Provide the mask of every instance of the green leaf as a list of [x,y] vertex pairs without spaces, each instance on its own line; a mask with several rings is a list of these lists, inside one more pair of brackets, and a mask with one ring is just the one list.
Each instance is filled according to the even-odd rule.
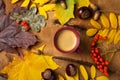
[[71,18],[74,18],[74,13],[73,15],[74,10],[74,6],[75,2],[74,0],[66,0],[67,8],[68,9],[63,9],[63,7],[59,4],[61,3],[57,3],[55,9],[55,17],[57,17],[57,18],[60,22],[62,25],[63,25],[68,22]]

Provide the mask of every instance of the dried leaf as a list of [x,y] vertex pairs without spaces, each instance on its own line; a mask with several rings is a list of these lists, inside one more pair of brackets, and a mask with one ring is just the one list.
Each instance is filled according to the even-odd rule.
[[31,0],[24,0],[24,1],[21,5],[21,7],[27,7],[29,5],[30,1]]
[[37,42],[37,38],[31,33],[27,32],[23,32],[21,31],[21,27],[17,25],[14,21],[9,18],[9,15],[4,15],[4,13],[1,17],[0,15],[0,21],[1,19],[0,26],[0,51],[5,51],[15,53],[18,51],[15,49],[19,48],[23,48],[26,49],[31,46],[33,45]]
[[102,13],[100,17],[101,22],[105,28],[109,28],[110,26],[110,24],[108,19],[106,15]]
[[83,75],[84,80],[88,80],[88,74],[84,66],[82,65],[81,64],[79,68],[80,70],[82,77]]
[[0,30],[0,39],[1,37],[0,42],[0,51],[4,51],[2,50],[9,52],[16,52],[15,49],[15,48],[19,48],[17,47],[22,48],[23,48],[27,49],[29,46],[34,45],[37,41],[36,37],[32,34],[28,32],[22,32],[19,26],[14,23],[12,24],[11,24],[5,28],[4,26],[4,28],[1,32]]
[[66,80],[62,77],[64,76],[58,75],[58,80]]
[[11,4],[12,3],[13,4],[19,1],[20,0],[12,0]]
[[71,18],[74,18],[74,13],[73,15],[74,9],[74,4],[75,4],[74,0],[66,0],[67,8],[68,9],[63,9],[63,8],[60,3],[57,3],[55,9],[55,17],[57,17],[57,18],[60,22],[62,25],[63,25],[68,22]]
[[118,25],[117,24],[117,18],[115,14],[116,13],[110,13],[109,18],[110,19],[111,27],[116,29]]
[[74,80],[74,78],[70,76],[69,76],[65,73],[66,80]]
[[81,6],[85,6],[88,7],[90,3],[90,1],[88,0],[75,0],[76,3],[78,8],[83,7]]
[[92,65],[91,68],[91,78],[94,79],[96,75],[96,69],[94,65]]
[[93,28],[89,29],[86,31],[86,35],[89,36],[93,36],[97,33],[97,29],[91,29]]
[[26,51],[25,54],[24,59],[22,59],[18,57],[14,57],[14,60],[8,64],[9,65],[5,67],[1,72],[2,73],[8,74],[8,80],[42,80],[41,71],[42,73],[45,69],[49,68],[53,70],[57,69],[59,66],[53,61],[52,56],[49,56],[37,55],[28,51]]
[[100,76],[95,79],[97,80],[109,80],[108,77],[104,76]]
[[90,22],[92,26],[98,29],[101,29],[101,25],[96,21],[92,19],[91,18]]

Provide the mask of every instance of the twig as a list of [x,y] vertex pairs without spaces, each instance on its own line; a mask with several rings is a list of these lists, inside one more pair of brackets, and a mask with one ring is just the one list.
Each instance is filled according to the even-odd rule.
[[95,64],[88,62],[83,61],[81,60],[77,60],[65,57],[62,57],[54,56],[53,59],[57,59],[66,61],[73,62],[79,64],[85,65],[90,67],[90,66],[94,65],[97,66]]
[[[98,69],[96,65],[92,63],[80,60],[73,59],[65,57],[55,56],[54,55],[53,59],[57,59],[66,61],[73,62],[78,64],[85,65],[89,67],[91,67],[93,65]],[[109,73],[116,73],[114,71],[110,71],[112,70],[108,68]]]

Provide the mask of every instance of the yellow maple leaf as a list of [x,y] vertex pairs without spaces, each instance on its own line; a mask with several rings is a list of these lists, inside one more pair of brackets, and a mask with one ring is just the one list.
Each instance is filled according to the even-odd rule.
[[90,1],[88,0],[75,0],[77,7],[79,8],[83,6],[84,6],[88,7],[90,3]]
[[53,61],[52,56],[48,56],[40,55],[35,54],[28,51],[25,51],[25,54],[24,59],[22,59],[18,57],[14,57],[14,59],[11,63],[10,61],[9,63],[4,69],[0,71],[0,73],[8,74],[8,80],[42,80],[42,78],[41,74],[44,70],[45,72],[45,69],[49,68],[53,70],[57,69],[59,66]]

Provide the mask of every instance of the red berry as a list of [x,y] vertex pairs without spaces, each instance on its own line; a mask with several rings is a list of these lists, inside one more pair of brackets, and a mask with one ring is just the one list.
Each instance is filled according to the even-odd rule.
[[104,72],[107,72],[108,68],[107,66],[104,66]]
[[103,66],[101,65],[99,65],[99,66],[101,70]]
[[103,39],[103,37],[101,36],[99,36],[99,39]]
[[97,61],[99,59],[95,58],[94,57],[94,61]]
[[108,76],[109,75],[108,72],[104,72],[104,75]]
[[99,58],[99,61],[102,62],[103,62],[103,58]]
[[95,52],[98,53],[99,51],[99,49],[97,48],[95,48]]
[[95,42],[91,42],[91,47],[94,47],[95,46]]
[[102,38],[105,40],[107,40],[107,37],[105,36]]
[[103,65],[105,65],[105,62],[100,63]]
[[108,60],[106,60],[105,63],[107,66],[109,64]]
[[98,40],[100,35],[98,34],[97,34],[95,36]]
[[97,40],[98,42],[99,37],[98,33],[94,38],[95,43]]
[[29,28],[30,28],[27,24],[23,26],[27,31]]
[[101,63],[99,62],[95,63],[98,65]]
[[99,54],[97,58],[100,59],[101,57]]
[[95,53],[93,53],[93,56],[96,57],[98,55]]
[[98,69],[101,70],[99,71],[103,73],[104,72],[102,68]]
[[91,52],[92,53],[96,52],[92,49]]
[[100,66],[98,64],[97,68],[100,69]]
[[28,23],[26,21],[22,21],[21,24],[23,26]]

